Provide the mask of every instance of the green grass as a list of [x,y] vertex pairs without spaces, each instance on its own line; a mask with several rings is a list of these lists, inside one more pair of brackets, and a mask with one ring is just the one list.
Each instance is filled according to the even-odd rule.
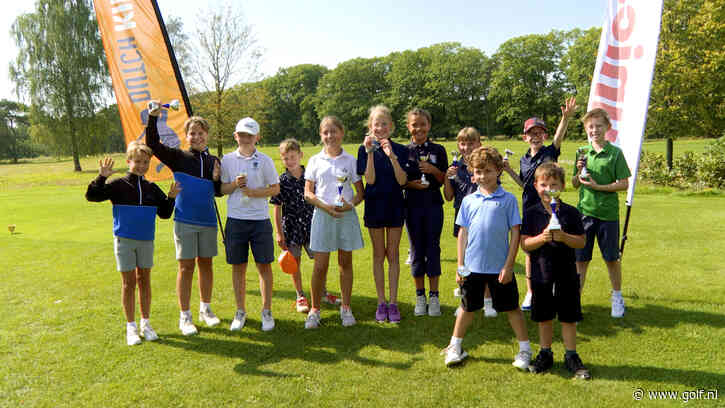
[[[0,292],[3,322],[0,326],[0,406],[293,406],[595,406],[616,407],[633,405],[632,393],[637,389],[685,391],[716,388],[722,395],[725,382],[725,269],[721,263],[725,230],[725,195],[714,190],[706,194],[688,194],[638,185],[623,266],[624,292],[628,313],[621,321],[609,318],[609,284],[604,264],[598,257],[592,262],[583,299],[584,322],[579,325],[578,350],[595,378],[589,382],[572,381],[563,366],[559,328],[555,332],[555,366],[550,374],[538,376],[518,372],[510,365],[517,346],[505,316],[491,319],[476,318],[463,343],[472,357],[458,369],[445,369],[439,351],[448,343],[453,325],[455,245],[452,235],[452,207],[447,203],[442,246],[443,274],[441,289],[444,316],[413,318],[414,287],[406,266],[402,268],[400,296],[403,320],[399,327],[374,323],[375,296],[367,232],[365,248],[354,253],[355,277],[352,306],[359,325],[342,329],[338,311],[325,307],[321,330],[304,331],[303,316],[292,311],[294,292],[290,278],[275,267],[275,293],[273,308],[278,328],[268,333],[260,331],[258,279],[253,266],[247,276],[249,321],[241,334],[227,331],[234,311],[230,269],[222,256],[216,258],[213,303],[223,325],[212,329],[199,325],[201,335],[185,339],[179,332],[175,288],[176,265],[170,221],[158,221],[153,286],[152,321],[162,340],[127,348],[120,302],[120,281],[113,258],[110,203],[87,203],[84,198],[85,185],[95,176],[98,157],[82,159],[84,173],[74,175],[71,162],[40,159],[20,165],[0,165],[0,225],[17,224],[16,234],[0,234],[3,281]],[[495,141],[494,146],[516,150],[515,164],[526,146],[521,141]],[[570,171],[577,142],[565,143],[561,163]],[[331,262],[328,287],[338,292],[337,266]],[[524,294],[522,255],[518,256],[516,270],[520,290]],[[717,401],[690,401],[687,406],[722,406],[724,395]],[[303,283],[308,291],[311,261],[303,262]],[[504,175],[504,187],[520,197],[521,191]],[[531,342],[539,340],[535,324],[527,321]],[[569,190],[562,195],[566,202],[576,203],[576,192]],[[264,151],[279,163],[275,147],[264,147]],[[191,301],[196,316],[197,282]],[[320,147],[305,147],[306,159]],[[401,253],[404,258],[408,238],[402,238]],[[115,155],[117,167],[124,163],[122,155]],[[226,203],[217,200],[223,217]],[[357,146],[345,146],[354,155]],[[703,147],[693,141],[691,150]]]

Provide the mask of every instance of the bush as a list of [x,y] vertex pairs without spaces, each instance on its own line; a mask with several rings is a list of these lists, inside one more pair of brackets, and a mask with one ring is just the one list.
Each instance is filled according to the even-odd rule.
[[668,169],[664,155],[655,153],[642,152],[638,176],[641,180],[645,180],[654,184],[680,188],[693,188],[698,190],[709,187],[716,188],[725,188],[725,135],[707,145],[704,152],[700,156],[688,151],[674,159],[672,169]]
[[710,186],[717,188],[721,188],[725,187],[725,136],[722,136],[706,146],[699,160],[696,173],[698,181]]

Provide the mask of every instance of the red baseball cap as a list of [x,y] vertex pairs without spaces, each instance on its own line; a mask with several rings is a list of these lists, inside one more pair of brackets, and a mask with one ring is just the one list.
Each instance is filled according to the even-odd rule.
[[547,130],[546,125],[544,121],[536,117],[532,117],[525,121],[523,131],[524,135],[526,133],[533,128],[538,126],[539,127],[546,131]]

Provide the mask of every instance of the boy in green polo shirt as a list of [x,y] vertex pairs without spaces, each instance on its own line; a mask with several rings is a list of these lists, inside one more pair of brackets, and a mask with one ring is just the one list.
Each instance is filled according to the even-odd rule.
[[[579,200],[578,209],[582,214],[582,220],[586,234],[586,247],[576,250],[576,266],[580,279],[580,286],[583,291],[587,269],[592,258],[593,246],[596,239],[607,267],[612,287],[611,307],[611,316],[615,318],[623,318],[625,307],[621,292],[621,263],[618,245],[619,237],[619,201],[617,192],[627,190],[631,174],[622,151],[605,139],[605,134],[612,128],[608,113],[599,107],[586,113],[582,119],[590,144],[583,148],[585,152],[583,159],[578,157],[575,172],[572,181],[574,188],[579,188]],[[585,166],[588,174],[580,174]]]

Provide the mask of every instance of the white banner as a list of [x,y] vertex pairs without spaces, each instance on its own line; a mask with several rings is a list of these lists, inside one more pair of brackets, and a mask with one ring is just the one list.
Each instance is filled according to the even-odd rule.
[[634,192],[648,107],[650,90],[659,37],[663,0],[606,0],[607,12],[602,31],[587,109],[602,108],[608,112],[612,121],[612,128],[606,135],[607,140],[621,148],[632,173],[627,196],[627,205],[631,206]]

